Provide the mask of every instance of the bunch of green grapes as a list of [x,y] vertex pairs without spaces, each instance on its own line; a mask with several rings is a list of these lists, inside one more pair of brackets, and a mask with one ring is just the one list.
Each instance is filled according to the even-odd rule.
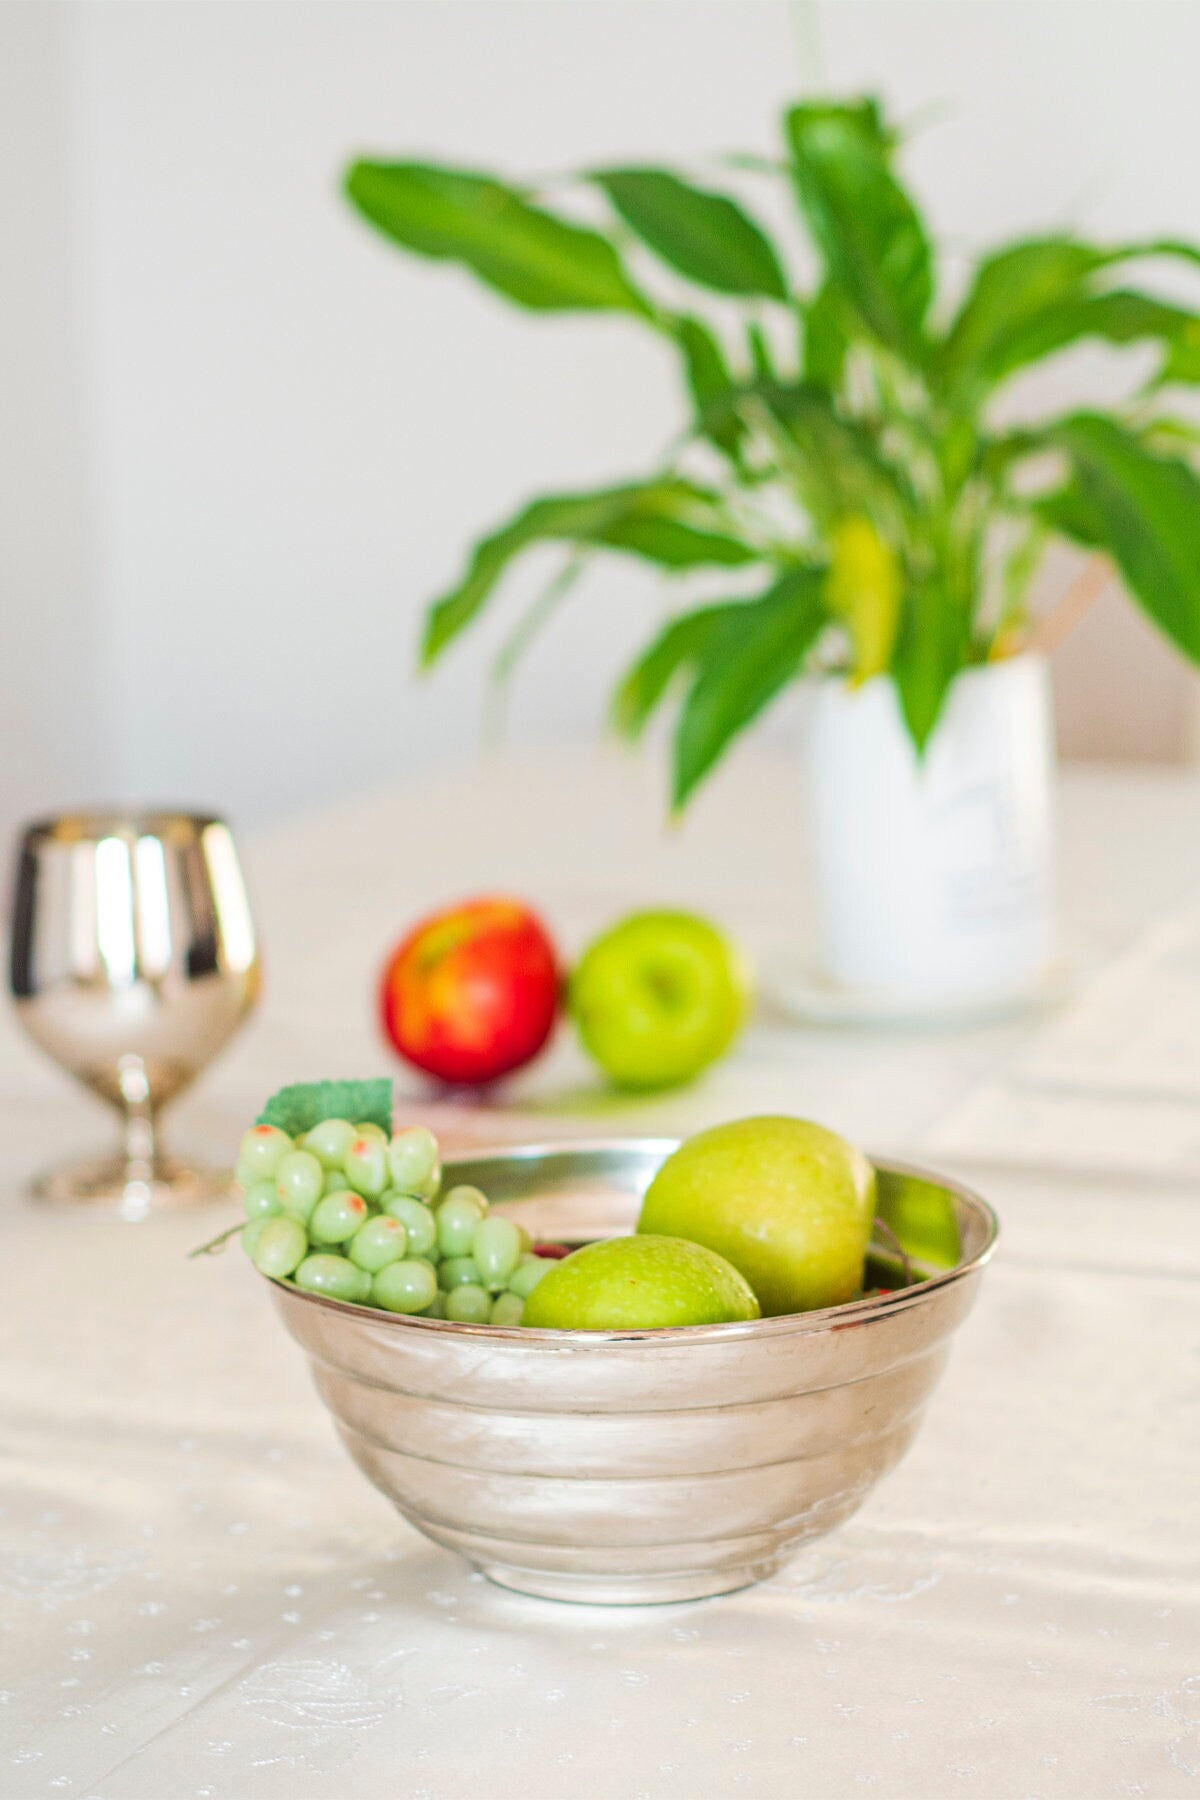
[[528,1297],[553,1262],[534,1253],[528,1232],[513,1221],[490,1213],[487,1198],[476,1186],[458,1185],[441,1194],[441,1159],[436,1137],[423,1126],[410,1126],[388,1138],[379,1126],[330,1118],[294,1139],[273,1125],[256,1125],[242,1139],[235,1176],[243,1188],[247,1222],[241,1233],[243,1246],[260,1273],[316,1294],[390,1311],[478,1324],[518,1325]]

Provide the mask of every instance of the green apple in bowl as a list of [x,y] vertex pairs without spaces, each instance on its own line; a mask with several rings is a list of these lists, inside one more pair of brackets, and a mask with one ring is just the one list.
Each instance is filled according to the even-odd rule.
[[759,1318],[761,1310],[748,1283],[728,1261],[703,1245],[675,1236],[638,1235],[612,1238],[585,1245],[554,1265],[529,1295],[521,1323],[527,1327],[572,1330],[645,1330],[737,1322]]
[[685,1238],[716,1251],[738,1269],[755,1292],[763,1314],[769,1316],[834,1306],[849,1301],[862,1286],[864,1262],[875,1213],[875,1174],[869,1159],[839,1135],[810,1121],[784,1116],[763,1116],[714,1127],[689,1138],[664,1163],[646,1191],[637,1231]]
[[586,950],[569,980],[568,1005],[584,1047],[617,1087],[646,1091],[685,1084],[724,1054],[740,1031],[748,1010],[750,985],[745,966],[730,940],[709,921],[682,911],[660,910],[632,914],[603,933]]

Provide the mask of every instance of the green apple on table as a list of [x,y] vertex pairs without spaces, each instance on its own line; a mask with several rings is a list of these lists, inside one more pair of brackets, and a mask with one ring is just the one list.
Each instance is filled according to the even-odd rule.
[[726,1259],[704,1246],[677,1236],[636,1235],[601,1240],[585,1245],[554,1265],[540,1280],[526,1301],[522,1323],[529,1327],[578,1330],[645,1330],[747,1321],[760,1317],[760,1307],[749,1284]]
[[875,1174],[868,1158],[836,1133],[808,1121],[784,1116],[762,1116],[714,1127],[689,1138],[664,1163],[646,1191],[637,1231],[686,1238],[716,1251],[740,1271],[756,1294],[763,1314],[769,1316],[834,1306],[849,1301],[862,1286],[864,1262],[875,1213]]
[[657,910],[634,913],[604,932],[586,950],[571,976],[567,1002],[584,1046],[615,1085],[630,1090],[661,1090],[687,1082],[724,1054],[740,1031],[749,1008],[750,984],[744,964],[732,942],[708,920],[683,911]]

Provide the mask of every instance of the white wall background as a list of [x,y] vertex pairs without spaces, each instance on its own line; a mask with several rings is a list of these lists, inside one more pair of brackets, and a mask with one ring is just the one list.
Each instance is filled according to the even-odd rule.
[[[681,418],[669,353],[621,320],[530,321],[451,270],[405,260],[364,228],[337,196],[338,170],[353,151],[417,152],[524,173],[630,158],[691,161],[716,148],[768,149],[783,101],[823,75],[832,90],[879,88],[903,117],[931,111],[906,163],[937,224],[965,256],[994,235],[1072,223],[1099,236],[1200,235],[1194,118],[1200,6],[1099,0],[832,0],[795,14],[780,0],[237,0],[18,0],[0,7],[0,508],[0,587],[6,630],[0,689],[8,750],[0,766],[0,821],[74,799],[138,796],[219,805],[247,823],[283,815],[475,750],[487,665],[520,600],[427,683],[413,684],[410,660],[421,604],[451,577],[469,537],[533,492],[645,469]],[[651,577],[612,564],[589,578],[530,658],[509,705],[510,737],[551,741],[595,731],[610,681],[661,603]],[[1155,638],[1114,600],[1063,654],[1067,747],[1168,757],[1183,748],[1192,687]]]

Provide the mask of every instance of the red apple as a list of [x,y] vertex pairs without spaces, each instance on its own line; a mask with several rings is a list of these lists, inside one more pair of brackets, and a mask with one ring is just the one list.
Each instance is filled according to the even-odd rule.
[[497,895],[466,902],[423,919],[396,948],[383,970],[380,997],[383,1031],[402,1057],[447,1084],[481,1085],[522,1067],[542,1049],[551,1033],[559,1006],[560,976],[555,947],[539,918],[519,900]]

